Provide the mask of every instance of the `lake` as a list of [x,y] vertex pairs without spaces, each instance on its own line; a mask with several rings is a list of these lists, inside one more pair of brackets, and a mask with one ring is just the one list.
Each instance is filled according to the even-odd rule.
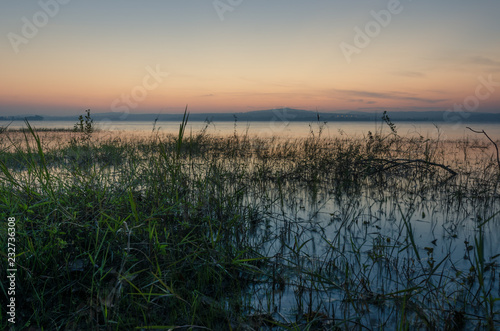
[[[307,137],[311,131],[318,132],[319,124],[315,122],[277,122],[220,122],[208,124],[207,133],[221,135],[232,135],[236,129],[239,134],[244,134],[247,129],[250,136]],[[434,124],[430,122],[395,122],[398,132],[402,136],[412,136],[416,137],[420,136],[437,138],[439,134],[443,139],[477,138],[481,137],[466,128],[468,126],[476,130],[485,130],[491,138],[496,140],[500,139],[500,123],[477,123],[457,125],[458,124],[440,123]],[[377,129],[389,133],[390,131],[387,125],[381,122],[329,122],[324,125],[323,134],[328,137],[337,137],[343,135],[350,137],[361,137],[370,131],[374,133]],[[150,122],[115,121],[111,122],[96,122],[96,127],[106,130],[145,133],[151,132],[154,124]],[[42,121],[30,123],[37,128],[73,128],[75,122],[65,121]],[[173,122],[157,121],[156,126],[161,132],[177,134],[179,127],[179,123]],[[188,122],[185,133],[198,132],[206,126],[206,122]],[[10,128],[18,128],[26,126],[23,122],[17,121],[10,124]],[[5,126],[9,122],[0,122],[0,126]]]

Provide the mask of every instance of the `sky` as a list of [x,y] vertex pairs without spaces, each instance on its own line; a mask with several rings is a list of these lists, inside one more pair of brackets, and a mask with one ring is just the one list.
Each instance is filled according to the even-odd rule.
[[0,3],[0,115],[34,114],[57,115],[79,114],[89,107],[93,112],[180,113],[187,104],[191,112],[240,112],[287,107],[325,112],[336,111],[462,110],[472,112],[500,112],[500,0],[385,0],[146,0],[142,1],[120,0],[95,1],[71,0],[10,1]]

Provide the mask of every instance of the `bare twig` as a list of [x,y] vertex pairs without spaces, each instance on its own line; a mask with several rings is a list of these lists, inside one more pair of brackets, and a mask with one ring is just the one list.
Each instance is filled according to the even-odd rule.
[[391,160],[385,159],[375,159],[371,161],[374,161],[383,162],[386,164],[390,164],[389,166],[385,166],[377,171],[377,172],[386,171],[392,168],[400,166],[406,166],[413,163],[417,163],[424,164],[430,166],[435,166],[443,169],[447,171],[451,174],[451,177],[456,176],[457,172],[445,165],[419,159],[395,159]]
[[492,140],[484,130],[479,131],[477,130],[473,130],[472,128],[468,127],[466,128],[468,129],[475,133],[481,133],[485,135],[490,141],[494,146],[496,150],[497,163],[500,170],[500,158],[498,145]]

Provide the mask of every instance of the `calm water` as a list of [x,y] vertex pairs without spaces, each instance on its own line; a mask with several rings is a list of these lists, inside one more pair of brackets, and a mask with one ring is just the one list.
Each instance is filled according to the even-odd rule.
[[[215,122],[210,124],[207,129],[207,133],[226,135],[235,133],[242,134],[248,131],[248,135],[255,136],[304,137],[310,135],[311,129],[317,134],[320,126],[315,122],[291,122],[269,121],[267,122],[236,122]],[[476,130],[485,130],[491,138],[496,140],[500,139],[500,123],[488,124],[484,123],[464,124],[459,125],[444,123],[434,124],[430,122],[396,122],[398,133],[403,136],[422,136],[435,138],[439,135],[443,138],[452,139],[469,137],[474,138],[483,137],[470,131],[465,127],[469,126]],[[344,135],[351,137],[366,135],[369,131],[374,132],[381,130],[387,133],[391,132],[386,124],[379,122],[331,122],[324,125],[323,132],[325,136],[333,137]],[[153,128],[153,122],[136,122],[132,121],[122,122],[118,121],[108,122],[97,122],[97,127],[105,130],[149,133]],[[75,122],[69,121],[42,121],[30,123],[37,128],[73,128]],[[178,133],[179,122],[158,121],[156,125],[160,132],[171,133]],[[188,123],[186,133],[197,133],[205,127],[207,123],[194,121]],[[19,128],[26,125],[20,121],[11,123],[10,128]],[[0,122],[0,126],[5,126],[8,122]]]

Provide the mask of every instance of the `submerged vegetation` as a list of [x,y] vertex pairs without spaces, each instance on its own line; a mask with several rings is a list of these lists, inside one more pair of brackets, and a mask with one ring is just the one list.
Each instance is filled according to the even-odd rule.
[[[234,330],[273,329],[306,330],[438,329],[451,330],[500,327],[500,278],[497,273],[500,254],[500,169],[490,144],[481,140],[443,140],[435,138],[399,136],[395,126],[384,113],[390,132],[377,131],[362,138],[323,136],[321,123],[312,124],[310,137],[293,139],[251,137],[244,133],[218,137],[205,132],[186,135],[187,112],[176,135],[165,135],[155,129],[147,138],[97,134],[88,111],[71,132],[53,132],[44,137],[27,123],[27,131],[13,132],[7,129],[0,133],[0,218],[16,217],[17,328],[34,326],[47,329],[153,329]],[[0,224],[0,297],[7,298],[6,221]],[[10,327],[2,304],[0,328]]]

